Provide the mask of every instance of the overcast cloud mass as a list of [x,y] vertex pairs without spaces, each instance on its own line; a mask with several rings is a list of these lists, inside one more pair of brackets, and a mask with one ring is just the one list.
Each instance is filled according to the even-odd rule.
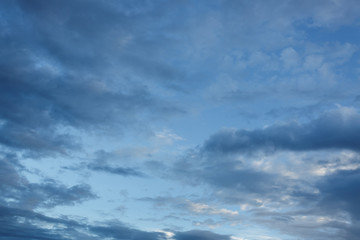
[[37,239],[50,240],[278,240],[358,240],[360,234],[360,2],[356,0],[177,0],[1,0],[0,7],[0,239],[13,240]]

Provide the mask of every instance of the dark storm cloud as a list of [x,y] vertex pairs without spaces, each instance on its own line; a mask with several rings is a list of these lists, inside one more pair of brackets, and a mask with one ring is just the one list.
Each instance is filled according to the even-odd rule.
[[1,175],[0,180],[0,191],[1,195],[0,200],[0,204],[19,207],[27,209],[31,209],[39,207],[50,208],[59,205],[73,205],[88,200],[93,199],[97,197],[91,190],[90,186],[85,184],[68,187],[51,179],[44,180],[40,183],[31,183],[22,175],[21,170],[26,170],[17,162],[16,158],[7,157],[0,159],[1,166],[0,171]]
[[330,149],[347,149],[356,151],[360,149],[360,115],[353,109],[342,108],[324,113],[314,120],[308,123],[291,122],[283,124],[274,124],[262,129],[248,130],[222,131],[210,137],[205,143],[203,149],[205,152],[226,154],[237,153],[249,153],[261,150],[270,152],[280,150],[303,151]]

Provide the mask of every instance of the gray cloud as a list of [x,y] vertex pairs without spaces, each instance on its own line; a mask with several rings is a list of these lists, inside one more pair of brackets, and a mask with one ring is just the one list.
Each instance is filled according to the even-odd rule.
[[346,211],[353,218],[354,222],[360,221],[360,208],[359,204],[360,198],[360,168],[355,170],[343,170],[335,172],[335,173],[325,177],[319,184],[319,188],[321,192],[322,199],[319,203],[319,207],[323,209],[327,212],[341,212]]
[[[204,183],[208,184],[216,189],[221,189],[221,194],[228,195],[225,193],[229,192],[229,196],[225,197],[231,203],[242,201],[246,199],[258,196],[265,195],[270,198],[272,194],[274,198],[277,199],[279,194],[285,191],[289,190],[286,183],[292,183],[292,180],[273,173],[266,172],[262,170],[253,168],[245,165],[242,161],[238,160],[232,156],[220,153],[213,154],[213,152],[204,152],[204,148],[200,147],[200,148],[192,150],[180,158],[172,167],[173,173],[188,184],[197,185]],[[234,193],[241,193],[239,195]]]
[[[125,57],[137,48],[132,46],[123,53],[117,39],[126,38],[127,34],[131,34],[132,28],[124,26],[131,25],[133,18],[121,12],[115,11],[111,4],[102,4],[96,1],[73,1],[69,3],[55,1],[50,4],[46,1],[35,1],[30,4],[26,1],[5,1],[1,3],[7,11],[3,20],[4,31],[0,38],[0,44],[3,50],[0,56],[0,109],[0,143],[9,147],[26,150],[32,150],[34,154],[57,152],[64,153],[68,150],[80,148],[76,138],[64,130],[67,127],[90,130],[121,129],[141,121],[138,117],[146,115],[156,118],[184,112],[173,104],[161,100],[151,93],[148,87],[140,81],[130,79],[128,72],[133,71],[126,64],[133,66],[144,66],[148,62],[134,63]],[[163,72],[161,63],[159,66],[148,66],[153,71]],[[116,48],[122,53],[117,57],[113,54]],[[100,17],[102,21],[94,21]],[[120,31],[113,31],[114,27]]]
[[[155,119],[163,119],[173,114],[186,112],[174,104],[163,100],[161,95],[181,94],[195,92],[226,74],[241,86],[224,90],[219,99],[248,103],[260,99],[270,99],[274,94],[284,101],[294,94],[296,99],[311,96],[316,99],[338,99],[354,95],[357,88],[348,89],[347,82],[327,87],[328,79],[353,73],[346,67],[338,69],[356,50],[351,44],[338,46],[349,46],[347,57],[327,57],[322,73],[316,69],[291,71],[298,64],[286,64],[285,70],[281,69],[280,52],[289,45],[298,58],[295,63],[302,64],[310,50],[300,42],[314,37],[305,30],[323,27],[337,34],[338,27],[358,20],[359,6],[356,0],[324,1],[270,1],[245,3],[240,1],[211,1],[204,4],[193,1],[117,1],[5,0],[1,2],[0,17],[0,145],[7,150],[30,153],[32,157],[57,153],[64,154],[81,148],[81,138],[72,132],[106,131],[116,134],[130,126],[142,126]],[[228,203],[259,205],[254,199],[262,197],[278,206],[288,206],[293,199],[296,207],[315,205],[314,214],[336,215],[340,211],[351,215],[351,225],[335,221],[320,226],[341,230],[343,235],[335,235],[340,239],[355,239],[360,234],[358,227],[359,216],[357,188],[359,184],[358,171],[339,171],[318,181],[294,180],[247,166],[243,161],[251,161],[252,153],[282,151],[349,150],[358,151],[360,144],[360,118],[358,112],[342,108],[324,114],[308,123],[292,122],[271,125],[263,129],[222,131],[209,138],[199,150],[178,161],[174,167],[175,176],[193,184],[205,183],[217,191],[213,196]],[[101,239],[105,238],[148,239],[164,238],[163,234],[138,230],[116,222],[95,226],[46,217],[30,211],[1,207],[0,239]],[[22,175],[23,167],[12,155],[0,159],[0,204],[27,209],[50,208],[59,205],[71,205],[96,197],[88,185],[66,186],[52,179],[44,179],[39,183],[31,183]],[[136,168],[96,162],[85,163],[83,169],[127,176],[145,176]],[[230,237],[209,232],[191,231],[175,233],[174,239],[228,239]],[[275,216],[289,226],[272,224],[301,236],[299,229],[310,229],[299,225],[290,225],[295,212]],[[285,107],[271,113],[281,115],[283,110],[292,114],[303,115],[300,108]],[[305,72],[314,77],[287,80],[300,72]],[[46,229],[36,222],[59,224],[53,229]],[[318,50],[320,55],[327,51],[333,52],[334,44],[326,50]],[[245,155],[248,159],[234,159],[236,154]],[[291,200],[280,200],[285,194]],[[164,166],[153,162],[152,167]],[[320,194],[313,194],[314,189],[319,190]],[[184,203],[174,201],[173,205]],[[238,78],[249,79],[242,82]],[[317,108],[309,108],[310,113]]]
[[[56,218],[50,217],[28,210],[0,206],[0,239],[12,239],[16,240],[31,239],[54,240],[87,239],[85,240],[98,240],[106,238],[112,239],[141,240],[145,239],[154,240],[165,240],[167,239],[164,233],[160,232],[147,232],[136,229],[117,221],[111,221],[100,223],[96,225],[87,223],[86,221],[80,222],[65,218]],[[194,231],[182,232],[174,232],[174,239],[181,240],[199,239],[204,240],[212,240],[216,239],[227,240],[231,238],[229,236],[221,235],[207,231],[192,230]],[[46,225],[51,225],[51,228],[43,227]]]
[[[200,148],[198,154],[194,152],[179,160],[175,168],[175,174],[187,183],[200,185],[204,183],[213,191],[207,201],[211,202],[211,199],[216,199],[224,204],[229,204],[233,206],[244,206],[248,215],[247,219],[265,226],[271,229],[277,229],[285,234],[305,239],[323,240],[331,238],[338,239],[357,239],[358,225],[360,214],[358,203],[359,199],[359,169],[353,170],[335,170],[327,175],[314,177],[302,176],[298,179],[293,179],[275,173],[271,173],[252,167],[248,167],[233,156],[217,154],[204,154]],[[180,202],[165,198],[151,199],[156,204],[163,205],[167,203],[173,203],[173,208],[185,208],[185,206],[177,205]],[[320,167],[326,167],[331,162],[331,166],[341,169],[339,162],[329,160],[320,161],[326,164]],[[359,162],[358,155],[348,161],[351,166],[357,166]],[[222,218],[228,222],[240,220],[241,218]],[[304,164],[317,159],[304,159]],[[252,161],[254,156],[248,156],[246,161]],[[331,232],[323,231],[330,228]],[[308,168],[313,167],[309,163]]]
[[83,162],[77,165],[71,166],[67,166],[63,167],[63,169],[75,171],[80,171],[86,169],[92,170],[92,171],[108,173],[122,176],[147,177],[147,175],[135,167],[123,166],[117,166],[119,165],[112,162],[118,163],[116,162],[121,162],[122,158],[118,154],[111,152],[107,152],[102,150],[95,152],[94,159],[88,161],[91,163]]
[[51,208],[58,205],[73,205],[88,200],[93,199],[97,197],[91,190],[90,186],[86,184],[76,185],[68,187],[51,179],[46,179],[40,183],[31,183],[19,172],[24,168],[17,162],[16,158],[8,158],[0,159],[1,166],[0,189],[1,196],[0,201],[1,205],[6,205],[28,209],[32,209],[40,207],[45,208]]
[[[288,36],[269,34],[293,31],[292,21],[311,18],[319,25],[329,26],[328,22],[346,24],[345,17],[356,17],[352,8],[348,8],[349,4],[342,4],[335,21],[331,16],[325,17],[318,13],[318,9],[327,9],[331,12],[334,7],[333,3],[321,2],[314,6],[306,1],[301,3],[296,2],[298,8],[294,9],[286,1],[274,12],[266,14],[256,3],[242,5],[232,1],[213,3],[224,9],[225,16],[215,15],[213,19],[202,19],[188,7],[187,2],[169,3],[158,1],[139,3],[119,3],[115,1],[100,2],[96,1],[56,1],[50,2],[37,0],[30,3],[26,1],[4,1],[1,45],[4,50],[0,56],[1,83],[0,102],[2,123],[0,130],[2,136],[10,136],[10,138],[0,138],[0,143],[11,147],[49,152],[62,152],[72,148],[78,148],[76,139],[60,130],[70,126],[79,129],[102,129],[114,124],[120,129],[143,119],[142,114],[147,114],[157,118],[186,111],[168,102],[161,101],[147,85],[154,80],[164,87],[194,89],[203,85],[199,79],[206,79],[215,74],[206,72],[210,69],[221,72],[228,69],[218,69],[220,59],[208,60],[184,55],[184,49],[201,54],[204,48],[206,52],[226,52],[239,44],[243,46],[268,44],[270,40],[257,32],[264,32],[277,39],[274,43],[285,42]],[[198,31],[197,26],[206,25],[217,26],[221,36],[230,36],[234,41],[223,43],[222,37],[212,36],[211,31]],[[179,25],[178,16],[168,18],[170,14],[180,7],[184,9],[183,13],[191,19]],[[228,22],[237,22],[244,28],[240,33],[226,27]],[[188,64],[169,64],[179,62],[178,55],[189,58]],[[265,24],[275,17],[282,25]],[[248,12],[258,11],[259,17],[254,19]],[[212,7],[204,5],[204,11],[212,14]],[[178,39],[186,31],[190,40]],[[197,72],[189,69],[195,64],[199,65]],[[198,39],[213,39],[205,44]],[[226,49],[213,49],[216,45]],[[189,72],[190,76],[184,76],[182,72]],[[255,21],[243,21],[244,17]],[[238,13],[239,8],[244,15]],[[250,36],[250,40],[243,36]]]
[[[64,240],[76,239],[97,240],[102,239],[106,237],[112,239],[127,239],[131,240],[148,239],[160,240],[165,239],[162,235],[162,233],[149,232],[145,232],[128,227],[119,223],[109,223],[105,226],[97,225],[89,225],[85,222],[81,223],[73,220],[48,217],[38,213],[31,211],[5,207],[0,206],[0,219],[1,223],[0,230],[0,239],[12,239],[16,240],[29,239]],[[43,224],[51,224],[53,228],[45,228]]]
[[111,224],[107,226],[96,226],[90,227],[90,231],[96,234],[100,237],[103,238],[122,239],[140,240],[144,239],[155,240],[166,240],[166,239],[163,233],[157,232],[146,232],[135,229],[130,228],[124,225],[124,226],[117,224],[111,225]]
[[[307,212],[306,215],[299,215],[292,213],[278,214],[280,213],[268,213],[268,215],[259,215],[256,221],[272,229],[277,229],[281,232],[289,236],[295,236],[300,239],[309,239],[320,240],[333,239],[344,240],[349,239],[353,240],[357,239],[355,234],[358,230],[356,223],[348,224],[341,221],[335,220],[320,222],[322,221],[316,221],[316,219],[323,219],[325,215],[318,215],[313,212]],[[299,219],[305,216],[305,218],[311,219],[311,223],[297,221],[294,219]]]
[[[173,169],[174,174],[187,183],[195,185],[200,185],[204,183],[213,190],[213,196],[209,199],[218,199],[225,204],[242,205],[249,209],[249,219],[269,227],[278,229],[286,234],[302,237],[306,239],[327,239],[333,235],[335,239],[356,239],[356,234],[359,230],[358,225],[360,214],[358,205],[359,199],[359,172],[357,168],[359,161],[357,153],[360,143],[360,114],[353,108],[340,107],[337,109],[325,112],[315,119],[307,123],[292,122],[288,123],[271,125],[263,129],[247,130],[222,131],[212,136],[201,146],[191,149],[174,164]],[[315,176],[304,172],[305,176],[300,173],[299,177],[292,178],[274,171],[268,171],[251,163],[260,157],[264,157],[270,168],[276,163],[271,160],[278,153],[283,151],[292,151],[313,152],[314,156],[299,157],[298,161],[302,161],[301,165],[307,168],[326,169],[328,174]],[[349,150],[353,153],[352,157],[343,159],[335,156],[342,150]],[[281,159],[283,164],[290,162],[284,170],[295,170],[291,168],[292,159]],[[321,150],[330,150],[334,155],[320,154]],[[323,233],[323,229],[332,229],[332,234]],[[305,216],[311,224],[300,219]],[[349,167],[354,170],[340,170]],[[289,209],[285,211],[279,211],[275,209]]]
[[136,168],[127,166],[122,166],[114,165],[113,162],[118,163],[116,162],[121,162],[121,158],[123,158],[116,153],[112,152],[107,152],[102,150],[96,152],[93,160],[92,163],[87,164],[87,168],[94,171],[102,172],[119,175],[124,176],[146,177],[146,174],[142,172]]
[[144,177],[145,175],[145,174],[133,168],[125,167],[112,167],[107,165],[101,164],[90,164],[89,163],[88,168],[94,171],[104,172],[118,175],[125,176],[131,176]]
[[[68,79],[61,79],[45,80],[47,76],[39,76],[45,79],[38,79],[34,82],[35,77],[32,71],[21,78],[10,72],[11,79],[4,78],[1,82],[1,102],[3,111],[1,111],[0,116],[3,122],[0,129],[2,137],[0,138],[0,142],[7,146],[38,151],[49,151],[60,152],[77,146],[77,144],[69,134],[63,134],[56,130],[64,126],[71,126],[81,129],[95,129],[92,127],[99,126],[100,129],[112,125],[115,120],[119,121],[118,127],[130,124],[136,114],[136,111],[147,107],[152,108],[156,105],[149,94],[146,90],[138,89],[130,93],[113,92],[109,90],[99,90],[95,85],[100,83],[78,80],[77,83],[73,83],[73,76]],[[11,67],[10,69],[18,72],[15,67]]]
[[182,232],[176,234],[175,239],[178,240],[230,240],[230,236],[226,235],[215,234],[215,233],[209,231],[205,231],[193,230],[192,231]]
[[238,212],[223,208],[213,205],[209,205],[196,199],[191,201],[192,198],[178,197],[160,196],[162,197],[148,197],[136,199],[140,201],[144,201],[152,203],[155,208],[166,208],[170,207],[171,209],[176,210],[185,211],[187,215],[208,215],[221,216],[225,218],[232,219],[237,218]]
[[262,150],[270,152],[280,150],[303,151],[329,149],[340,149],[359,150],[360,142],[360,115],[354,109],[340,108],[339,109],[323,113],[316,119],[308,123],[289,122],[289,123],[271,125],[262,129],[225,131],[220,132],[210,137],[205,143],[203,147],[204,152],[213,153],[229,154],[238,153],[249,153]]

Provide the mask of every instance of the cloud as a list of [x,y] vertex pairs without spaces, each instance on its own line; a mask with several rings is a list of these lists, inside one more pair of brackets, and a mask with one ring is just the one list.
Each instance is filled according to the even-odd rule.
[[68,134],[49,134],[48,129],[36,128],[28,127],[23,125],[19,125],[7,122],[0,127],[0,143],[4,146],[10,147],[14,149],[30,151],[32,152],[29,155],[37,157],[54,153],[66,154],[71,150],[80,149],[79,143],[74,140],[74,137]]
[[[178,107],[155,96],[143,82],[131,79],[127,76],[132,67],[141,66],[152,62],[135,63],[129,67],[125,65],[132,63],[126,55],[137,48],[131,48],[125,53],[114,55],[114,51],[122,51],[117,40],[123,38],[131,32],[131,28],[124,28],[132,19],[108,5],[93,1],[88,2],[84,9],[82,0],[66,3],[56,0],[52,5],[45,1],[35,1],[31,4],[25,1],[2,2],[6,11],[6,34],[0,38],[0,44],[4,50],[0,56],[1,81],[0,86],[0,136],[0,144],[12,148],[30,151],[34,154],[65,153],[70,150],[79,149],[81,144],[70,130],[102,131],[119,132],[127,126],[137,124],[144,116],[163,117],[182,112]],[[160,71],[161,66],[149,66],[152,71]],[[93,17],[103,21],[92,21]],[[77,15],[80,8],[83,15]],[[118,69],[130,69],[123,72]],[[119,31],[112,31],[114,26]]]
[[[0,219],[1,223],[0,230],[0,239],[15,239],[13,240],[32,239],[67,240],[71,238],[69,238],[49,229],[43,228],[35,223],[36,221],[54,224],[62,224],[66,221],[58,221],[54,219],[46,217],[40,214],[37,214],[31,211],[17,209],[0,206]],[[19,220],[22,218],[24,221]]]
[[159,144],[160,145],[172,145],[174,142],[184,140],[184,139],[171,131],[172,130],[166,129],[161,130],[163,131],[156,132],[154,138],[155,142]]
[[239,215],[239,211],[236,211],[207,204],[202,202],[190,200],[182,197],[147,197],[138,199],[139,200],[153,203],[154,207],[158,208],[170,206],[174,209],[182,211],[186,211],[188,214],[201,215],[206,215],[221,216],[230,218],[235,217]]
[[127,176],[131,176],[144,177],[145,175],[145,174],[133,168],[123,167],[112,167],[107,165],[101,164],[89,164],[88,167],[91,170],[96,171],[109,173],[118,175]]
[[0,206],[0,222],[1,220],[0,232],[1,238],[12,239],[47,239],[55,240],[82,239],[97,240],[106,238],[113,239],[125,239],[134,240],[147,239],[160,240],[165,239],[162,233],[152,232],[147,232],[134,229],[117,222],[108,223],[103,225],[90,225],[85,222],[78,222],[73,220],[49,217],[32,211]]
[[[201,145],[196,148],[191,149],[177,160],[172,169],[174,174],[182,181],[190,185],[201,186],[205,183],[213,191],[209,199],[218,199],[223,206],[236,206],[240,208],[239,213],[246,212],[248,220],[280,231],[288,235],[302,237],[306,239],[328,239],[331,235],[338,239],[356,239],[355,235],[359,230],[357,226],[360,218],[360,212],[358,206],[359,166],[359,157],[358,153],[360,141],[360,115],[355,108],[339,107],[337,109],[325,111],[316,118],[306,123],[292,122],[270,125],[262,129],[248,130],[224,130],[212,136]],[[331,234],[326,233],[323,229],[331,229]],[[307,229],[304,233],[298,229]]]
[[[68,158],[74,151],[85,150],[73,161],[91,153],[81,147],[97,145],[98,135],[116,135],[155,127],[155,119],[178,130],[191,129],[187,119],[171,122],[166,121],[171,115],[187,113],[187,108],[193,109],[197,119],[209,121],[200,131],[220,124],[208,116],[218,115],[213,110],[222,108],[225,112],[245,106],[241,111],[250,116],[259,116],[254,126],[262,120],[261,113],[276,105],[279,109],[268,113],[274,115],[303,115],[304,105],[309,106],[308,113],[315,114],[320,108],[312,102],[331,102],[355,97],[355,104],[360,102],[353,76],[357,76],[351,60],[358,49],[357,43],[346,31],[359,30],[349,25],[358,22],[360,6],[356,0],[318,1],[272,0],[259,2],[227,1],[115,1],[75,0],[71,1],[21,0],[16,1],[4,0],[0,4],[0,149],[23,157],[20,161],[10,154],[0,158],[0,171],[1,239],[118,239],[165,239],[164,233],[142,231],[115,221],[95,225],[46,217],[30,210],[66,205],[74,205],[97,197],[88,184],[77,184],[69,186],[53,179],[41,179],[37,183],[25,178],[26,165],[21,165],[27,157],[36,158],[60,154]],[[308,239],[325,238],[320,231],[337,230],[338,239],[357,239],[359,212],[357,206],[358,160],[338,162],[327,156],[344,150],[358,152],[360,144],[360,116],[356,109],[341,107],[335,110],[326,112],[307,122],[272,123],[265,128],[224,130],[213,135],[197,149],[179,158],[170,172],[165,164],[172,164],[171,155],[159,148],[124,148],[118,155],[128,159],[119,164],[101,159],[89,160],[73,170],[88,170],[123,176],[144,177],[143,169],[133,160],[146,158],[147,164],[163,177],[167,176],[208,189],[213,200],[158,199],[163,205],[198,216],[203,215],[231,218],[242,210],[255,220],[274,227]],[[173,232],[172,239],[229,239],[230,236],[195,230],[186,232]],[[161,147],[169,147],[182,138],[165,128],[163,132],[155,132],[153,140]],[[321,164],[319,159],[304,156],[309,152],[329,151],[321,156],[328,163]],[[211,99],[227,105],[212,106],[202,93],[203,89],[209,89]],[[115,148],[119,141],[108,144],[107,140],[95,147]],[[351,216],[341,222],[341,213]],[[350,30],[340,31],[341,26],[350,26]],[[325,43],[319,37],[330,36]],[[226,204],[238,207],[236,212]],[[305,235],[301,235],[300,230],[306,229]]]
[[44,208],[51,208],[60,205],[73,205],[88,200],[98,198],[91,190],[90,186],[86,184],[81,184],[68,187],[52,179],[46,179],[39,183],[31,183],[19,172],[24,169],[15,158],[8,157],[0,159],[0,162],[2,166],[1,171],[2,174],[0,178],[0,191],[1,195],[0,200],[0,204],[15,207],[20,207],[25,209]]
[[281,53],[280,57],[283,62],[285,68],[290,68],[294,67],[298,64],[299,60],[299,57],[296,51],[292,48],[285,48]]
[[193,202],[188,201],[188,208],[193,212],[201,214],[217,215],[234,216],[238,215],[239,214],[238,211],[235,211],[223,208],[216,208],[212,206],[203,203],[199,203]]
[[96,224],[90,224],[85,221],[80,222],[66,218],[58,218],[48,217],[42,214],[37,213],[33,211],[0,206],[0,239],[4,238],[17,240],[24,239],[37,239],[66,240],[75,239],[98,240],[106,238],[109,239],[115,239],[140,240],[144,239],[155,240],[167,240],[167,235],[171,235],[172,239],[180,240],[191,239],[212,240],[216,239],[229,240],[230,236],[220,235],[212,232],[195,230],[184,232],[167,230],[165,231],[143,231],[126,225],[118,221],[99,222]]
[[[239,159],[236,154],[231,155],[213,154],[203,154],[201,147],[198,153],[189,154],[178,162],[175,169],[175,175],[185,182],[202,186],[204,182],[210,188],[209,192],[212,192],[207,201],[215,199],[223,206],[236,206],[239,210],[239,217],[222,219],[228,223],[232,222],[243,221],[242,216],[246,215],[247,221],[259,224],[270,229],[276,229],[287,235],[296,236],[300,238],[322,240],[331,238],[338,239],[356,239],[356,234],[359,230],[358,225],[360,214],[358,205],[359,167],[359,158],[356,152],[345,152],[344,156],[335,151],[329,154],[309,155],[305,153],[298,158],[287,155],[283,157],[276,156],[250,155]],[[286,175],[283,171],[288,171],[293,167],[298,170],[299,178],[293,178]],[[311,171],[320,167],[330,168],[324,174],[312,176]],[[276,165],[277,157],[287,167],[281,168]],[[308,172],[302,170],[302,168],[308,169]],[[261,161],[265,165],[258,165]]]
[[175,237],[173,238],[176,240],[229,240],[231,239],[230,236],[226,235],[222,235],[216,234],[212,232],[206,231],[193,230],[191,231],[177,233]]
[[6,146],[22,149],[32,150],[38,152],[45,151],[61,152],[69,149],[78,148],[77,143],[72,136],[66,133],[61,133],[62,129],[67,126],[74,127],[78,129],[94,129],[97,127],[105,129],[110,126],[114,126],[115,120],[119,121],[118,128],[130,124],[139,109],[151,108],[156,105],[148,92],[139,88],[129,93],[114,92],[110,90],[98,90],[95,85],[102,83],[94,81],[77,79],[76,84],[73,79],[77,77],[68,76],[67,79],[55,79],[49,80],[47,76],[37,76],[36,72],[32,69],[22,76],[17,76],[16,65],[5,67],[10,71],[14,71],[3,77],[1,95],[1,103],[3,106],[0,116],[3,123],[0,129],[1,133],[0,143]]
[[80,171],[86,169],[92,170],[92,171],[108,173],[117,175],[126,176],[142,177],[146,177],[147,175],[136,168],[138,167],[118,166],[111,163],[112,162],[117,162],[126,158],[126,154],[123,156],[117,152],[107,152],[102,150],[95,152],[94,159],[72,166],[66,166],[62,168],[65,169],[75,171]]
[[[221,52],[230,55],[234,49],[248,57],[249,62],[274,69],[274,56],[267,54],[267,50],[260,50],[259,46],[268,46],[270,42],[277,45],[269,48],[282,49],[282,59],[292,66],[295,62],[297,49],[287,46],[295,28],[294,22],[311,18],[316,20],[316,25],[328,26],[328,21],[333,23],[331,15],[324,19],[324,11],[333,12],[334,7],[339,8],[336,20],[340,24],[347,24],[340,19],[354,17],[353,8],[349,8],[350,3],[337,5],[332,2],[321,2],[314,5],[309,2],[294,2],[296,9],[286,1],[282,1],[274,12],[267,12],[267,6],[273,6],[271,2],[241,4],[231,1],[212,3],[224,10],[214,15],[213,5],[202,5],[205,15],[199,15],[189,7],[188,2],[174,3],[153,2],[129,3],[88,1],[85,6],[83,0],[69,2],[57,1],[51,4],[37,0],[30,4],[26,1],[4,1],[2,26],[4,30],[0,43],[4,50],[0,58],[1,82],[0,103],[5,110],[1,111],[0,116],[2,123],[0,130],[2,136],[11,136],[6,139],[0,137],[0,143],[6,146],[38,152],[65,152],[72,149],[78,149],[80,144],[66,129],[70,127],[80,130],[93,130],[108,129],[112,126],[122,129],[129,125],[148,122],[144,116],[160,119],[173,114],[187,112],[170,101],[164,101],[162,88],[178,88],[192,91],[211,84],[212,80],[225,73],[238,82],[239,69],[228,69],[222,62],[222,57],[207,57]],[[237,88],[229,94],[223,94],[233,99],[254,99],[270,92],[268,86],[259,89],[256,82],[251,89]],[[183,8],[183,13],[187,21],[176,14],[169,14]],[[231,22],[237,22],[240,26],[233,29]],[[331,73],[330,67],[322,69],[324,73]],[[219,34],[214,34],[214,27],[219,30]],[[251,12],[257,12],[257,17],[252,16]],[[348,46],[348,52],[352,53],[352,47]],[[290,37],[282,32],[289,32]],[[243,51],[248,47],[252,50]],[[186,63],[180,59],[187,59]]]
[[159,232],[148,232],[142,231],[135,229],[130,228],[126,226],[123,226],[119,224],[110,224],[107,226],[96,226],[90,227],[90,231],[96,234],[100,237],[102,238],[121,239],[142,240],[142,239],[157,240],[166,240],[166,239],[163,233]]
[[225,130],[211,136],[204,144],[203,149],[204,153],[219,153],[223,154],[248,153],[259,151],[267,151],[269,152],[286,150],[295,151],[302,151],[321,150],[326,149],[330,150],[335,149],[347,149],[356,151],[360,149],[360,114],[353,108],[342,107],[322,114],[317,118],[307,123],[290,122],[282,124],[276,124],[268,126],[262,129],[248,130]]
[[341,170],[334,173],[330,175],[325,177],[319,184],[319,189],[321,193],[322,198],[319,203],[319,207],[324,209],[328,212],[341,212],[346,211],[353,218],[354,222],[360,221],[360,207],[358,203],[360,200],[360,192],[359,188],[360,184],[360,168],[353,170]]

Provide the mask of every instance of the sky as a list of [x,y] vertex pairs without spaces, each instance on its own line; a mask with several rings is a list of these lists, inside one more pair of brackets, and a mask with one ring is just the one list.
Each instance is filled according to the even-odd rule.
[[356,0],[40,0],[1,0],[0,5],[0,239],[13,240],[304,240],[357,240],[360,233],[360,2]]

